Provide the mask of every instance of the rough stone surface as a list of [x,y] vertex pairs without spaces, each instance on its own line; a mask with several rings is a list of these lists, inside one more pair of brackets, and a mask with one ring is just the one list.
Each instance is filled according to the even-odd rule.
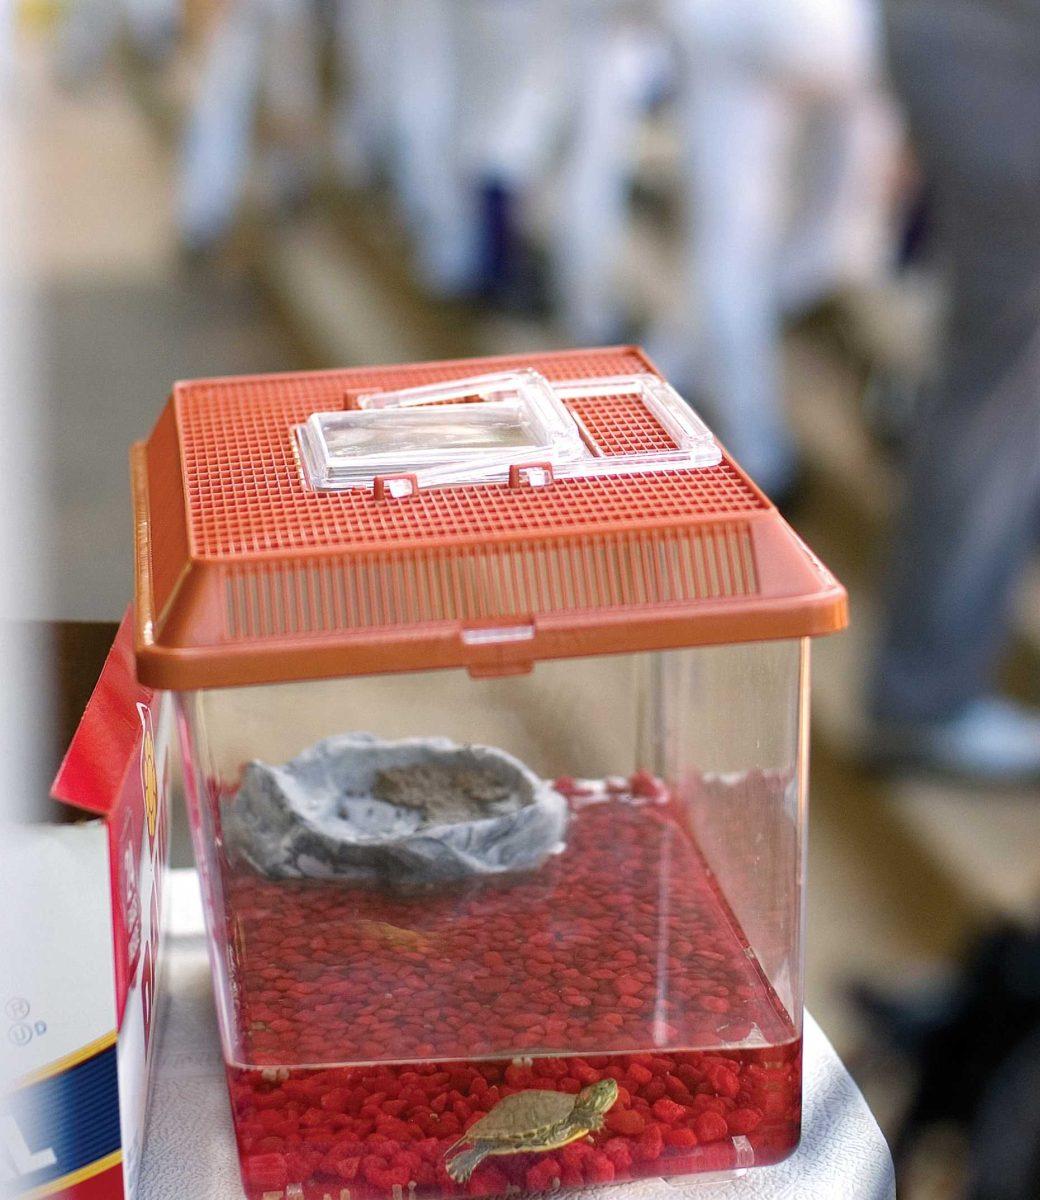
[[442,761],[416,763],[380,771],[376,774],[372,790],[375,797],[395,805],[421,810],[429,824],[471,820],[475,817],[504,814],[515,810],[515,781],[509,777],[513,773],[454,765]]
[[229,853],[268,877],[338,879],[396,890],[409,889],[535,867],[548,855],[562,850],[567,820],[566,801],[555,789],[502,750],[436,738],[385,741],[364,732],[328,737],[281,766],[254,761],[246,766],[239,791],[223,813],[224,842]]

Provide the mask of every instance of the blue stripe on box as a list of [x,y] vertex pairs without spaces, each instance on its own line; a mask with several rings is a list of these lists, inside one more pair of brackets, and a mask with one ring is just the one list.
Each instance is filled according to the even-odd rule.
[[51,1149],[56,1162],[17,1179],[16,1191],[31,1190],[75,1172],[109,1156],[121,1148],[116,1046],[112,1044],[95,1055],[61,1072],[27,1084],[7,1098],[5,1107],[14,1119],[29,1149],[34,1152]]

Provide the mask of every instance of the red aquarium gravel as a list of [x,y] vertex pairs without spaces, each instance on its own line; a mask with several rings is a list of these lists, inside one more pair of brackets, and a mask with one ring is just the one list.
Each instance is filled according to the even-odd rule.
[[[503,881],[410,896],[311,882],[269,881],[250,873],[227,873],[231,976],[241,1040],[228,1073],[244,1181],[253,1200],[299,1197],[334,1200],[528,1192],[776,1162],[798,1143],[801,1046],[663,784],[644,771],[626,780],[556,781],[573,808],[565,851],[534,872]],[[609,1075],[620,1088],[603,1129],[560,1149],[487,1158],[464,1185],[452,1181],[443,1167],[447,1149],[505,1096],[533,1087],[575,1093]]]

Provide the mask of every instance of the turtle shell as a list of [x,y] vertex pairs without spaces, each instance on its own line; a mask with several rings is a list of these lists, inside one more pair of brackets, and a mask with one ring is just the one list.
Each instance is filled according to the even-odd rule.
[[477,1140],[499,1142],[510,1142],[529,1139],[557,1125],[572,1114],[576,1097],[570,1093],[547,1090],[530,1089],[505,1097],[484,1117],[468,1129],[464,1140],[470,1142]]

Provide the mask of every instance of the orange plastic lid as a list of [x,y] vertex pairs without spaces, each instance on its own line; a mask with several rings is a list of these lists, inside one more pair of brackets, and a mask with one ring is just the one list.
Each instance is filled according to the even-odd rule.
[[[505,481],[414,487],[379,477],[371,488],[323,491],[312,486],[301,466],[295,431],[313,415],[353,407],[357,395],[530,367],[552,382],[657,373],[639,348],[620,347],[529,356],[178,383],[150,438],[131,449],[136,535],[136,651],[139,680],[149,686],[180,690],[443,667],[467,667],[474,675],[523,671],[540,659],[818,635],[845,627],[846,592],[728,455],[716,466],[556,478],[520,465]],[[581,395],[567,401],[592,452],[604,460],[643,451],[666,454],[675,447],[668,430],[625,395]]]

